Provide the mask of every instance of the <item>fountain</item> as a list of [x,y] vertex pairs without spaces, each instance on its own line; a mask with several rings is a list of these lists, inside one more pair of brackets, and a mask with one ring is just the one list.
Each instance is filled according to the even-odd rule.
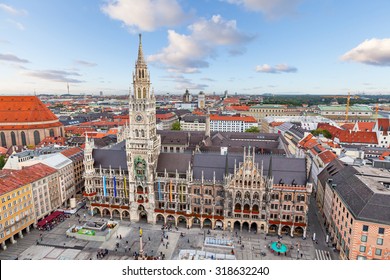
[[287,246],[279,241],[274,241],[276,242],[273,242],[269,245],[272,250],[278,253],[283,253],[287,252],[288,249]]

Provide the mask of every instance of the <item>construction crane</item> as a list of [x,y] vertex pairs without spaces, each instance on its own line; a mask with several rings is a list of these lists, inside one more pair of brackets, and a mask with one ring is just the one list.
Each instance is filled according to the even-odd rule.
[[375,109],[376,113],[376,119],[378,119],[378,113],[379,105],[377,102],[376,107],[376,111]]
[[346,106],[345,121],[348,121],[348,114],[350,102],[350,92],[348,92],[347,102]]

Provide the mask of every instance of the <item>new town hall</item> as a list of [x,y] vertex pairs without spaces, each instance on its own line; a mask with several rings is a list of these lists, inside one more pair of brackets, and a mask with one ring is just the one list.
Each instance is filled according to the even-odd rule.
[[164,224],[169,223],[179,227],[195,227],[230,230],[238,230],[306,236],[308,204],[313,185],[307,181],[307,167],[304,159],[286,157],[285,147],[286,141],[278,134],[210,132],[209,120],[206,120],[206,132],[156,131],[156,101],[150,82],[150,75],[144,58],[140,36],[138,55],[133,76],[133,89],[129,102],[129,124],[118,131],[118,144],[98,150],[91,139],[87,139],[85,149],[85,196],[89,201],[90,209],[93,214],[105,217]]

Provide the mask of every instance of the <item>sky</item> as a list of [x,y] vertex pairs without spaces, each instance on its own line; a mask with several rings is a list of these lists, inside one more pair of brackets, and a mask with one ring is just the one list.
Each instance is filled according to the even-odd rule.
[[152,86],[156,94],[183,94],[187,88],[194,95],[202,91],[208,94],[221,94],[226,90],[231,94],[261,94],[265,93],[284,94],[386,94],[390,94],[390,1],[386,0],[155,0],[91,0],[87,1],[71,0],[0,0],[0,95],[67,93],[68,84],[70,93],[103,94],[126,94],[132,86],[132,74],[137,56],[139,33],[141,33],[144,54],[150,71]]

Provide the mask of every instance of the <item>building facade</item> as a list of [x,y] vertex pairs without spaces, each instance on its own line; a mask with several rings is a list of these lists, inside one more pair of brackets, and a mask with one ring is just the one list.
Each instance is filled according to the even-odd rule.
[[[260,154],[263,144],[280,146],[279,144],[266,142],[265,137],[248,133],[230,133],[229,138],[219,133],[211,137],[209,128],[204,132],[175,132],[165,133],[156,131],[155,97],[150,91],[150,79],[144,59],[140,40],[137,60],[133,77],[133,92],[129,101],[131,123],[119,131],[117,144],[105,149],[96,149],[93,139],[86,139],[84,164],[85,168],[85,194],[92,214],[134,221],[144,221],[150,223],[170,224],[182,227],[220,228],[230,230],[246,230],[279,234],[283,233],[305,237],[307,226],[307,210],[312,187],[307,181],[305,160]],[[202,145],[209,145],[208,148],[216,148],[218,152],[201,153]],[[244,152],[228,153],[229,149]],[[227,147],[219,147],[225,143]]]
[[64,136],[64,129],[62,124],[54,114],[35,96],[0,96],[0,143],[2,147],[9,147],[18,145],[25,146],[35,146],[39,144],[43,138],[49,137]]
[[390,201],[390,172],[387,170],[364,166],[359,167],[355,166],[347,166],[329,179],[327,184],[333,191],[331,215],[331,221],[328,229],[333,243],[340,252],[340,258],[345,259],[355,260],[358,259],[367,259],[390,260]]
[[31,227],[35,221],[35,215],[33,198],[32,187],[29,178],[18,176],[16,172],[11,172],[3,170],[0,173],[0,198],[1,202],[0,207],[0,242],[3,250],[7,250],[7,242],[12,244],[17,242],[16,238],[23,238],[23,234],[29,232]]

